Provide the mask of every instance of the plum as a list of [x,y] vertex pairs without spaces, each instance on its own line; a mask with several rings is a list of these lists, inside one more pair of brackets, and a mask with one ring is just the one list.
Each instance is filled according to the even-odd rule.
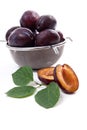
[[36,28],[38,31],[42,31],[46,29],[55,29],[55,27],[57,23],[56,19],[51,15],[43,15],[39,17],[36,23]]
[[63,65],[57,65],[54,70],[54,78],[56,82],[57,82],[64,92],[69,93],[73,93],[78,89],[79,85],[79,81],[77,76],[74,71],[69,65],[65,64]]
[[60,31],[58,31],[58,33],[60,37],[60,42],[63,42],[65,39],[62,32]]
[[15,29],[10,35],[8,39],[8,45],[15,47],[33,47],[34,45],[34,36],[31,30],[28,30],[30,29],[20,27],[20,28]]
[[77,89],[78,91],[79,85],[79,81],[77,76],[73,69],[67,64],[62,64],[64,65],[58,65],[55,67],[49,67],[41,69],[37,71],[38,77],[40,80],[46,84],[48,84],[53,81],[55,81],[57,84],[58,82],[58,84],[63,91],[69,94],[72,93],[74,93]]
[[54,81],[54,67],[46,67],[48,68],[44,68],[37,71],[38,77],[40,80],[46,84],[48,84],[53,81]]
[[8,38],[12,31],[13,31],[18,28],[19,28],[19,26],[16,26],[12,27],[9,29],[8,30],[6,33],[5,38],[7,42],[8,40]]
[[52,29],[47,29],[43,31],[41,31],[38,35],[37,33],[35,45],[38,46],[43,46],[52,45],[58,43],[60,41],[60,37],[56,31]]
[[21,17],[20,21],[20,25],[23,27],[24,27],[28,28],[32,30],[35,30],[36,22],[39,17],[39,14],[37,12],[30,10],[26,11],[25,11]]

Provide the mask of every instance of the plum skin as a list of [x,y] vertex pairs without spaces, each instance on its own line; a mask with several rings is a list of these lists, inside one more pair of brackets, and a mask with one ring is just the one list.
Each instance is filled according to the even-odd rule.
[[44,30],[47,29],[55,29],[55,27],[57,23],[56,19],[51,15],[43,15],[39,17],[36,23],[36,28],[39,32]]
[[62,32],[60,31],[58,31],[58,33],[60,37],[60,42],[63,42],[65,39]]
[[30,10],[28,10],[24,12],[20,19],[20,24],[23,28],[24,27],[31,29],[32,31],[35,30],[36,22],[39,17],[39,14],[37,12]]
[[13,31],[18,28],[19,28],[19,26],[16,26],[12,27],[9,29],[8,30],[6,33],[5,38],[7,42],[8,40],[8,38],[12,32]]
[[56,44],[60,41],[60,37],[56,31],[52,29],[44,29],[46,30],[42,31],[38,34],[37,33],[35,44],[35,46],[44,46]]
[[30,30],[26,28],[21,27],[16,29],[11,33],[11,34],[8,39],[8,45],[15,47],[33,47],[34,45],[34,36],[31,30]]
[[[9,29],[6,33],[5,38],[7,42],[8,45],[18,47],[25,47],[29,46],[27,47],[43,46],[53,45],[64,41],[66,39],[62,36],[64,35],[59,31],[56,31],[55,29],[57,22],[54,16],[50,15],[44,15],[38,16],[40,15],[36,12],[32,10],[28,10],[24,12],[20,19],[20,26],[16,26]],[[14,30],[18,28],[25,28],[31,30],[33,34],[31,36],[31,34],[29,31],[30,35],[28,37],[25,32],[26,31],[23,31],[19,33],[23,36],[21,37],[20,37],[18,32],[16,32],[14,35]],[[31,37],[33,37],[34,40],[33,41]],[[17,34],[16,33],[18,33],[18,37],[17,38]],[[13,34],[11,35],[12,32]]]

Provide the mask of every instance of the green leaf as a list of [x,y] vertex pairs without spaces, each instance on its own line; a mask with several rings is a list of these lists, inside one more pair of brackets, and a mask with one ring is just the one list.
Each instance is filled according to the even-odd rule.
[[54,82],[52,82],[47,86],[48,87],[40,91],[35,95],[35,99],[38,104],[46,108],[50,108],[54,106],[57,102],[60,96],[60,93],[58,85]]
[[19,68],[17,71],[12,74],[12,77],[15,84],[18,85],[22,86],[26,85],[31,81],[33,81],[33,72],[31,67],[27,66],[22,66],[24,67]]
[[31,86],[24,86],[22,87],[15,87],[10,90],[6,93],[8,95],[6,96],[17,98],[22,98],[33,95],[33,94],[35,91],[37,89]]

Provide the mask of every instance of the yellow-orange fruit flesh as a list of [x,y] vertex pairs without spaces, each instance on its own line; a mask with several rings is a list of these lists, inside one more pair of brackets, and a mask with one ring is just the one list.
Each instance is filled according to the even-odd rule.
[[60,84],[61,88],[62,88],[68,93],[73,93],[78,89],[79,85],[79,81],[77,76],[74,71],[69,65],[65,64],[63,65],[59,65],[55,68],[54,75],[56,81]]
[[54,81],[54,67],[46,67],[48,68],[44,68],[37,71],[38,77],[40,80],[46,84],[48,84],[53,81]]

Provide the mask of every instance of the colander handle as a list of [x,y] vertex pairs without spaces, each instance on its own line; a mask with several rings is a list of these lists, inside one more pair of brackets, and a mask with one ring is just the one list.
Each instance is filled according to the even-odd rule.
[[58,45],[55,45],[51,46],[55,53],[56,54],[58,54],[59,53],[58,46],[63,46],[67,41],[68,39],[70,42],[74,42],[73,41],[71,37],[66,37],[65,40],[65,42],[58,43]]
[[5,42],[6,44],[6,41],[4,40],[0,40],[0,42]]
[[71,37],[67,37],[65,38],[67,42],[68,39],[70,42],[74,42],[73,41]]

